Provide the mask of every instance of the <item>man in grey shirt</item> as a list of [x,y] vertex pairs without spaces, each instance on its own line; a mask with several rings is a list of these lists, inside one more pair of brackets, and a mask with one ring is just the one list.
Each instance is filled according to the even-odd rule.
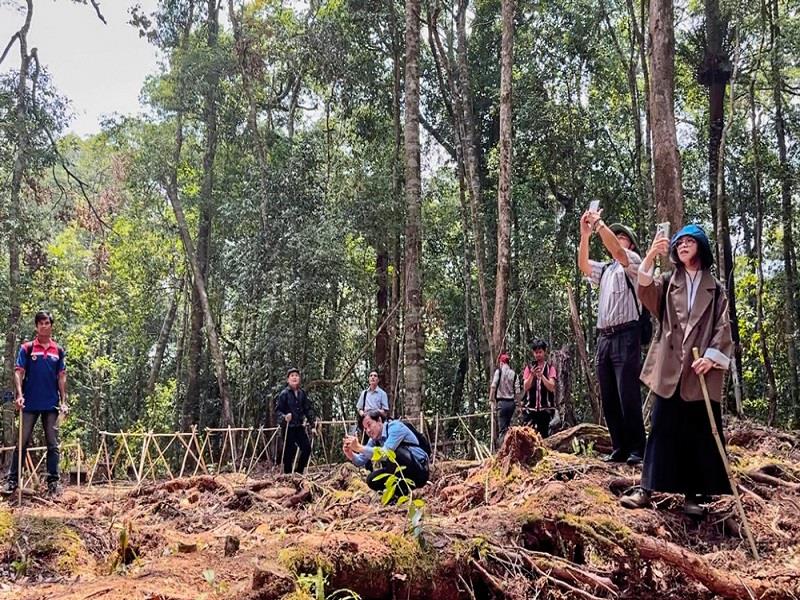
[[490,401],[493,411],[496,407],[498,427],[498,435],[497,446],[501,445],[513,418],[516,406],[516,400],[521,396],[520,383],[517,374],[509,365],[509,355],[502,352],[498,358],[498,366],[493,377],[490,390]]
[[[596,365],[603,411],[614,449],[607,460],[635,465],[642,462],[645,445],[645,436],[639,380],[641,357],[641,337],[639,319],[641,312],[635,292],[641,259],[637,252],[637,240],[635,234],[626,226],[619,224],[606,226],[599,212],[589,210],[581,216],[578,266],[594,286],[599,286]],[[612,259],[610,263],[589,260],[589,241],[592,233],[597,233]]]
[[388,418],[389,412],[389,408],[388,397],[385,391],[379,387],[379,374],[374,370],[369,373],[369,387],[362,391],[357,404],[357,408],[359,415],[359,422],[366,413],[372,410],[376,410],[380,411],[384,419]]

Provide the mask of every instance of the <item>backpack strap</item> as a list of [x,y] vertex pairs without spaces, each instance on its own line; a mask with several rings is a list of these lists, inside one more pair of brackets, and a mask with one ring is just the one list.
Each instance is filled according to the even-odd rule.
[[[635,289],[623,267],[623,273],[626,284],[629,290],[633,297],[637,313],[640,319],[642,314],[641,310],[636,294]],[[612,263],[610,262],[606,262],[601,269],[601,273],[599,278],[599,282],[603,282],[602,281],[603,276],[607,269]]]
[[[357,410],[365,410],[366,408],[365,404],[366,402],[366,397],[367,389],[364,389],[362,392],[360,397],[357,403]],[[361,405],[360,409],[359,405]]]
[[641,318],[642,312],[636,293],[635,289],[627,273],[623,268],[623,273],[626,284],[630,292],[633,297],[638,317]]
[[[406,440],[404,440],[399,444],[400,446],[404,445],[414,447],[420,447],[420,444],[418,443],[415,444]],[[390,423],[399,422],[405,424],[399,419],[392,419],[387,422],[387,435],[388,433]],[[412,431],[415,437],[417,437],[419,443],[419,437],[418,439],[417,434]],[[406,426],[410,431],[410,429]]]

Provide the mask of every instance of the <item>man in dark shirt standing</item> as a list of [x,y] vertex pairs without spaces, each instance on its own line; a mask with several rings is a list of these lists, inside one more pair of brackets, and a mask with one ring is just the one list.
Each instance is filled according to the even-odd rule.
[[58,495],[59,467],[59,445],[57,433],[58,412],[67,413],[66,382],[66,370],[63,350],[52,338],[53,319],[49,312],[41,311],[35,314],[36,335],[33,341],[22,344],[19,350],[15,367],[16,407],[21,411],[22,447],[15,449],[4,492],[10,494],[17,490],[19,476],[18,469],[18,452],[22,452],[24,457],[30,442],[35,423],[41,417],[46,439],[47,486],[49,495]]
[[[310,442],[305,429],[306,424],[313,428],[315,423],[315,417],[312,404],[306,393],[301,387],[301,375],[297,368],[291,367],[287,372],[287,387],[282,390],[276,400],[276,414],[279,425],[284,427],[284,433],[285,439],[283,457],[284,474],[294,472],[303,473],[309,461],[311,450]],[[297,468],[293,469],[296,453],[299,448],[300,453]]]

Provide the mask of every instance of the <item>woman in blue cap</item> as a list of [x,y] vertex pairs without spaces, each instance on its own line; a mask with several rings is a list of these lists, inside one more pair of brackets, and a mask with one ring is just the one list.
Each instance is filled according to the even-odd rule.
[[[705,377],[718,430],[722,432],[721,407],[724,379],[733,351],[728,313],[728,301],[722,286],[711,273],[713,255],[708,237],[698,225],[686,225],[669,240],[659,231],[640,267],[638,277],[638,294],[641,301],[660,322],[660,334],[652,341],[640,378],[656,395],[652,411],[652,426],[645,453],[641,486],[621,500],[622,505],[632,509],[650,506],[650,491],[685,494],[684,512],[693,516],[703,516],[701,504],[707,496],[732,493],[725,468],[715,444],[705,405],[699,375]],[[674,266],[673,271],[653,277],[655,257],[668,255]],[[699,348],[700,358],[694,359],[693,350]]]

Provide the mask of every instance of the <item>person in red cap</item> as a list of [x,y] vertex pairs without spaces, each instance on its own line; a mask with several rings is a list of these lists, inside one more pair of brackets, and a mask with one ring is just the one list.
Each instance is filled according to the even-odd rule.
[[509,365],[509,354],[501,353],[498,358],[498,365],[493,377],[490,390],[490,401],[492,408],[496,413],[498,429],[497,447],[501,445],[513,418],[516,406],[516,401],[521,395],[519,378],[516,373]]

